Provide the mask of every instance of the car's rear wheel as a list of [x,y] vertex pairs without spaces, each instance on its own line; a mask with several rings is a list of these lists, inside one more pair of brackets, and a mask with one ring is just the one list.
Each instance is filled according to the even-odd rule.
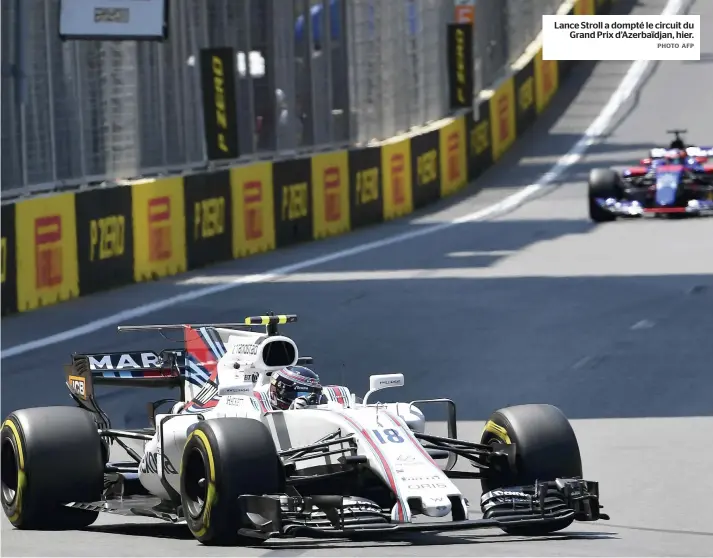
[[183,452],[181,471],[181,501],[187,525],[196,539],[207,545],[232,545],[242,542],[237,532],[242,526],[239,507],[238,498],[243,495],[282,494],[285,490],[284,470],[272,437],[267,427],[258,420],[243,418],[219,418],[199,422],[189,435]]
[[[500,409],[492,414],[487,423],[481,438],[483,444],[503,443],[516,445],[516,457],[515,470],[506,469],[482,479],[481,484],[484,493],[501,488],[532,485],[537,481],[552,481],[558,478],[582,478],[582,465],[578,443],[574,432],[567,418],[558,408],[550,405],[530,404]],[[510,527],[504,529],[507,533],[519,535],[541,535],[564,529],[572,523],[572,517],[533,527],[522,528]]]
[[589,215],[591,220],[598,223],[616,221],[616,215],[602,208],[596,200],[609,198],[620,199],[622,194],[618,173],[610,169],[594,169],[590,172],[588,186],[588,193]]
[[101,442],[95,421],[88,411],[71,407],[46,407],[15,411],[3,422],[0,439],[2,492],[2,508],[14,527],[22,529],[78,529],[93,524],[99,512],[82,509],[70,508],[63,505],[72,502],[84,503],[100,501],[103,486],[104,466]]

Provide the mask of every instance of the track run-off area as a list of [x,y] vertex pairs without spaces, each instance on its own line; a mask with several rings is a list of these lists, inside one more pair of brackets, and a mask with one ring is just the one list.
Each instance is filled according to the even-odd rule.
[[[600,482],[602,504],[612,521],[573,525],[552,538],[514,538],[495,530],[406,536],[390,541],[277,541],[245,548],[202,548],[185,528],[148,520],[105,515],[84,532],[17,532],[2,518],[2,555],[31,556],[328,556],[359,553],[364,556],[555,556],[713,556],[713,478],[709,472],[713,461],[713,219],[622,221],[596,226],[587,218],[586,181],[590,168],[628,165],[645,156],[651,145],[668,143],[667,128],[686,128],[689,143],[713,144],[713,113],[708,109],[713,88],[713,34],[702,35],[701,62],[581,62],[563,84],[547,112],[496,166],[460,195],[407,218],[335,238],[222,265],[149,284],[134,285],[2,320],[2,415],[29,406],[72,404],[64,386],[62,366],[72,353],[164,347],[166,341],[154,334],[116,334],[117,323],[227,322],[268,311],[299,314],[300,322],[283,328],[315,362],[314,368],[325,383],[346,385],[363,396],[371,373],[404,372],[407,386],[378,394],[382,400],[450,397],[458,405],[459,437],[478,440],[484,419],[496,408],[523,403],[549,403],[559,406],[573,423],[582,450],[585,477]],[[146,425],[145,402],[166,395],[159,390],[102,389],[102,400],[115,426],[137,427]],[[680,13],[699,14],[704,29],[713,24],[713,1],[672,2]],[[630,13],[659,15],[667,6],[666,0],[641,0]],[[457,481],[477,512],[479,483]],[[442,424],[434,416],[428,431],[441,432]],[[162,302],[186,294],[180,302]]]

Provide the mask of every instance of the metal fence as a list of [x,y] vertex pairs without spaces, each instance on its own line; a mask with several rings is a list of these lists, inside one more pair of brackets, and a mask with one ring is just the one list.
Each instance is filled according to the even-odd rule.
[[541,30],[542,15],[553,15],[564,0],[476,0],[476,14],[474,32],[475,86],[478,91],[486,88],[500,77],[505,69],[522,55],[527,45],[535,39]]
[[[2,0],[2,199],[65,186],[82,186],[152,175],[192,172],[206,167],[198,57],[201,47],[230,46],[236,51],[237,98],[241,159],[276,156],[384,139],[447,115],[446,23],[453,19],[452,0],[171,0],[169,38],[165,43],[94,41],[61,41],[58,34],[59,0]],[[539,32],[542,14],[556,11],[560,0],[476,0],[475,48],[477,89],[489,85]]]

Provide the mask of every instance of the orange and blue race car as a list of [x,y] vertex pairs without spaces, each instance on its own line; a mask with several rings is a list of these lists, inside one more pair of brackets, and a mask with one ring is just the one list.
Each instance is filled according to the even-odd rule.
[[713,215],[713,147],[687,146],[681,137],[687,130],[669,130],[675,137],[667,147],[659,147],[651,149],[648,157],[641,160],[639,165],[630,167],[620,173],[612,169],[597,168],[590,171],[588,189],[589,216],[593,222],[611,222],[619,217],[668,216],[694,216]]

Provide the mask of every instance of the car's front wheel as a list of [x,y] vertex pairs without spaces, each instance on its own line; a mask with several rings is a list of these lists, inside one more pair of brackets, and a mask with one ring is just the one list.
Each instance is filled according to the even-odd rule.
[[619,176],[614,170],[608,169],[594,169],[590,172],[588,184],[588,199],[589,215],[591,220],[598,223],[616,221],[616,215],[601,207],[596,199],[607,199],[609,198],[620,199],[622,193],[619,184]]
[[[514,470],[506,469],[482,479],[481,484],[484,493],[501,488],[534,485],[536,481],[553,481],[558,478],[582,478],[582,464],[578,443],[574,432],[567,418],[556,406],[537,404],[530,404],[505,408],[494,412],[486,423],[481,439],[482,444],[516,444],[516,461]],[[503,528],[507,533],[520,535],[541,535],[564,529],[574,521],[569,517],[533,527],[522,528],[512,527]]]
[[284,494],[285,479],[283,467],[270,431],[261,421],[244,418],[219,418],[199,422],[189,434],[183,451],[180,482],[182,507],[187,524],[194,537],[205,545],[231,545],[240,543],[238,530],[242,527],[238,497],[246,495]]

